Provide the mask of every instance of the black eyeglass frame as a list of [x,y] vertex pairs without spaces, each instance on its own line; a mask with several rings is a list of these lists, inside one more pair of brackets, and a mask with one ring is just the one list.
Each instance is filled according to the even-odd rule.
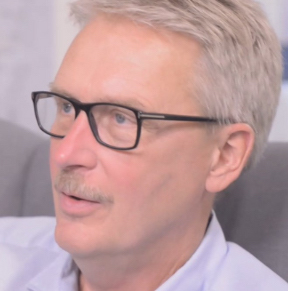
[[[34,107],[34,110],[38,126],[42,131],[51,136],[57,138],[64,138],[66,135],[56,135],[48,131],[42,126],[38,113],[37,107],[37,103],[41,94],[53,95],[63,99],[71,103],[74,108],[75,112],[75,121],[78,116],[81,110],[85,112],[92,132],[97,141],[102,145],[109,148],[117,150],[130,150],[134,149],[138,146],[140,138],[142,125],[142,120],[148,119],[153,120],[185,121],[193,122],[216,123],[220,124],[220,121],[218,119],[199,116],[194,116],[178,115],[162,113],[150,113],[135,109],[135,108],[115,103],[104,102],[90,103],[83,103],[73,98],[67,97],[61,94],[56,93],[47,91],[36,91],[31,93]],[[137,133],[135,142],[133,146],[124,148],[115,147],[108,144],[102,141],[97,130],[97,126],[94,121],[91,111],[92,107],[96,106],[99,105],[109,105],[116,106],[130,110],[134,113],[137,121]],[[45,98],[49,98],[53,96],[48,96]]]

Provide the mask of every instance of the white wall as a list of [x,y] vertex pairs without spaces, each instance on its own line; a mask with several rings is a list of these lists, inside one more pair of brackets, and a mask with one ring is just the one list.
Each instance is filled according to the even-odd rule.
[[288,28],[287,30],[288,24],[288,1],[286,0],[258,0],[263,6],[263,7],[267,14],[274,28],[278,35],[278,36],[282,43],[287,43],[288,45]]
[[17,0],[11,1],[0,1],[0,8],[0,84],[0,117],[7,120],[10,120],[23,126],[38,132],[37,126],[35,120],[31,98],[31,91],[36,90],[47,89],[47,84],[51,78],[53,69],[52,62],[53,32],[51,24],[52,12],[52,7],[51,2],[44,0],[31,0],[29,1]]
[[56,73],[69,46],[73,39],[76,35],[78,31],[77,25],[74,25],[72,21],[69,16],[69,4],[72,0],[54,0],[54,10],[53,8],[54,16],[54,20],[53,24],[54,30],[54,40],[55,44],[54,51],[54,72]]
[[0,105],[0,118],[14,122],[35,132],[41,134],[36,123],[31,98],[31,92],[38,90],[47,90],[49,84],[53,79],[63,57],[65,51],[76,33],[76,30],[69,21],[67,1],[59,0],[48,1],[46,0],[31,0],[27,1],[19,0],[11,1],[0,1]]
[[274,141],[284,141],[288,142],[288,82],[286,82],[282,87],[282,91],[281,95],[278,109],[273,125],[270,135],[269,140]]

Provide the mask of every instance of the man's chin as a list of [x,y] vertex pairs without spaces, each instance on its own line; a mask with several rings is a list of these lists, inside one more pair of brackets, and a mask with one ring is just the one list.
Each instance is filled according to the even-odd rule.
[[[85,253],[89,252],[89,239],[77,225],[78,223],[74,221],[74,222],[61,218],[57,218],[57,222],[55,230],[55,240],[60,247],[72,255],[72,257],[77,256],[81,256],[85,255]],[[91,245],[91,240],[90,243]]]
[[114,253],[115,249],[115,245],[112,240],[111,235],[105,235],[106,231],[97,227],[96,225],[90,226],[86,225],[81,219],[75,219],[59,217],[58,216],[55,231],[55,240],[59,246],[61,248],[69,253],[75,259],[87,259],[101,255],[106,254]]

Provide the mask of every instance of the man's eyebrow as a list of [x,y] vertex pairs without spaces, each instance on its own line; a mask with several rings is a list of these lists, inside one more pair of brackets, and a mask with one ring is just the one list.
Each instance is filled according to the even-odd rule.
[[[88,103],[113,103],[115,104],[122,105],[134,108],[138,110],[144,111],[148,110],[147,106],[137,99],[132,97],[129,97],[121,98],[121,101],[116,97],[108,95],[104,95],[106,96],[100,96],[94,99],[96,100]],[[49,83],[49,87],[51,91],[65,96],[72,99],[80,101],[77,97],[67,91],[62,89],[57,86],[56,86],[54,82]]]
[[72,94],[67,91],[60,88],[56,85],[55,84],[54,82],[51,82],[49,85],[50,90],[55,93],[57,93],[61,95],[65,95],[63,96],[74,99],[80,101],[77,97],[72,95]]
[[120,98],[122,99],[120,101],[119,98],[112,96],[106,95],[97,98],[97,102],[104,102],[112,103],[134,108],[141,111],[144,111],[148,109],[142,102],[135,98],[131,97]]

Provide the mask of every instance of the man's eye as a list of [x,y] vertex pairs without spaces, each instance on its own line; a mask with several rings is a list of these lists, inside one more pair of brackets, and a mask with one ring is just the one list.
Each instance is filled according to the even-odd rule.
[[62,109],[64,113],[70,113],[72,109],[72,105],[69,103],[63,103],[62,105]]
[[71,114],[74,110],[73,106],[70,102],[66,102],[61,100],[59,102],[59,100],[55,103],[57,103],[57,110],[59,114]]
[[126,118],[123,114],[117,113],[115,115],[116,122],[120,124],[124,124],[126,122]]

